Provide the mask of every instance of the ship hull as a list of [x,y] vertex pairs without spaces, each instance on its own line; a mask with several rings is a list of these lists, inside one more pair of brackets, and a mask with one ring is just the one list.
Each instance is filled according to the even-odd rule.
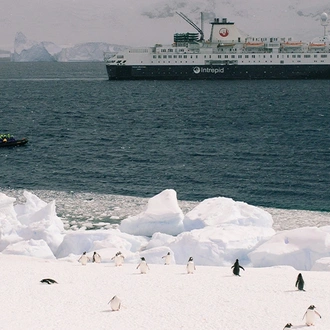
[[330,79],[330,64],[320,64],[280,65],[260,65],[223,65],[219,66],[215,65],[167,65],[169,66],[161,65],[106,65],[109,80],[245,80],[268,79]]

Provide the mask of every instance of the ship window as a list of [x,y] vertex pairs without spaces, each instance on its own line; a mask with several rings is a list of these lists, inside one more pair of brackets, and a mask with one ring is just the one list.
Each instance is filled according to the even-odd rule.
[[187,58],[187,55],[184,55],[183,58]]
[[173,55],[173,58],[177,58],[177,55]]
[[177,56],[180,58],[182,58],[182,55]]
[[226,58],[228,58],[228,55],[223,56]]
[[291,55],[287,55],[287,58],[291,57],[289,56]]
[[172,58],[172,55],[168,55],[168,58]]
[[325,54],[321,55],[321,58],[326,58],[327,56],[328,55]]
[[310,58],[310,55],[304,55],[304,58]]
[[245,58],[249,58],[249,55],[245,55]]
[[317,55],[314,55],[314,58],[317,58]]
[[167,55],[163,55],[163,58],[167,58]]
[[296,58],[296,55],[292,55],[292,58]]
[[153,58],[156,58],[156,55],[153,55]]
[[166,49],[161,49],[161,52],[166,52]]
[[238,58],[242,58],[242,55],[238,55]]
[[168,49],[168,52],[173,52],[173,49]]
[[158,55],[158,58],[161,58],[161,55]]
[[255,55],[252,55],[252,58],[255,58]]
[[297,58],[301,58],[301,55],[297,55]]
[[231,55],[231,58],[235,58],[235,55]]
[[218,58],[221,58],[221,55],[218,55]]

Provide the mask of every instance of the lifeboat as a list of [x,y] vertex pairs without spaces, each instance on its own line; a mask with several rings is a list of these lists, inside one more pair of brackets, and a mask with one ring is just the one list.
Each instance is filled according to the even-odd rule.
[[262,42],[247,42],[242,45],[246,48],[259,48],[264,47],[264,43]]
[[303,46],[303,42],[283,42],[285,43],[281,43],[281,47],[284,48],[301,48]]
[[327,45],[324,43],[310,43],[309,46],[310,49],[320,49],[325,47]]

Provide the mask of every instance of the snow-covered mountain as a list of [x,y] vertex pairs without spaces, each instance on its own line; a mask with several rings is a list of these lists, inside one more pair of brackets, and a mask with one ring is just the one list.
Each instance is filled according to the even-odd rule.
[[34,62],[38,61],[51,62],[56,61],[60,62],[81,61],[104,61],[104,52],[115,52],[124,48],[124,46],[112,45],[100,42],[91,42],[79,44],[69,47],[61,47],[51,42],[44,41],[40,42],[30,40],[21,32],[16,34],[14,45],[14,51],[12,55],[12,61],[17,62]]
[[147,46],[157,43],[169,44],[173,42],[173,33],[195,32],[191,26],[175,13],[182,12],[186,15],[197,25],[201,26],[200,12],[204,13],[205,21],[203,25],[205,36],[209,37],[210,27],[209,21],[216,17],[221,18],[225,17],[230,21],[234,21],[240,29],[250,35],[260,37],[279,36],[292,37],[297,40],[309,41],[317,36],[323,35],[323,28],[320,23],[320,16],[322,12],[330,13],[330,3],[323,0],[262,0],[252,0],[244,2],[240,0],[145,0],[141,1],[125,0],[120,1],[110,0],[84,0],[74,1],[62,0],[43,2],[32,0],[26,2],[19,0],[12,0],[4,3],[1,7],[0,20],[7,28],[0,31],[0,49],[12,49],[13,41],[17,31],[21,31],[30,38],[40,43],[44,40],[49,40],[62,48],[66,45],[86,44],[92,42],[100,42],[112,45]]

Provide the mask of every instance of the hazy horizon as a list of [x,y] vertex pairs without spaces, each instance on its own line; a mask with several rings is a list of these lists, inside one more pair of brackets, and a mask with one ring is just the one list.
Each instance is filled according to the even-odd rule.
[[194,30],[190,25],[177,15],[176,11],[182,12],[199,26],[201,25],[200,16],[201,12],[205,13],[204,30],[206,38],[209,34],[209,21],[216,17],[225,17],[235,22],[240,29],[251,35],[260,36],[290,36],[308,41],[312,38],[323,34],[323,28],[320,24],[320,14],[325,11],[330,14],[330,4],[326,5],[322,0],[314,0],[312,6],[309,0],[293,1],[280,0],[277,2],[254,0],[244,4],[237,0],[216,2],[212,0],[198,1],[181,1],[145,0],[141,2],[126,0],[119,3],[113,0],[96,0],[92,2],[85,0],[76,1],[61,0],[40,3],[36,0],[32,0],[27,3],[20,0],[13,0],[2,5],[0,20],[4,26],[1,30],[0,49],[12,51],[16,33],[21,32],[29,39],[40,42],[49,41],[61,46],[90,42],[103,42],[114,44],[137,46],[149,46],[155,43],[172,43],[174,33],[190,32]]

